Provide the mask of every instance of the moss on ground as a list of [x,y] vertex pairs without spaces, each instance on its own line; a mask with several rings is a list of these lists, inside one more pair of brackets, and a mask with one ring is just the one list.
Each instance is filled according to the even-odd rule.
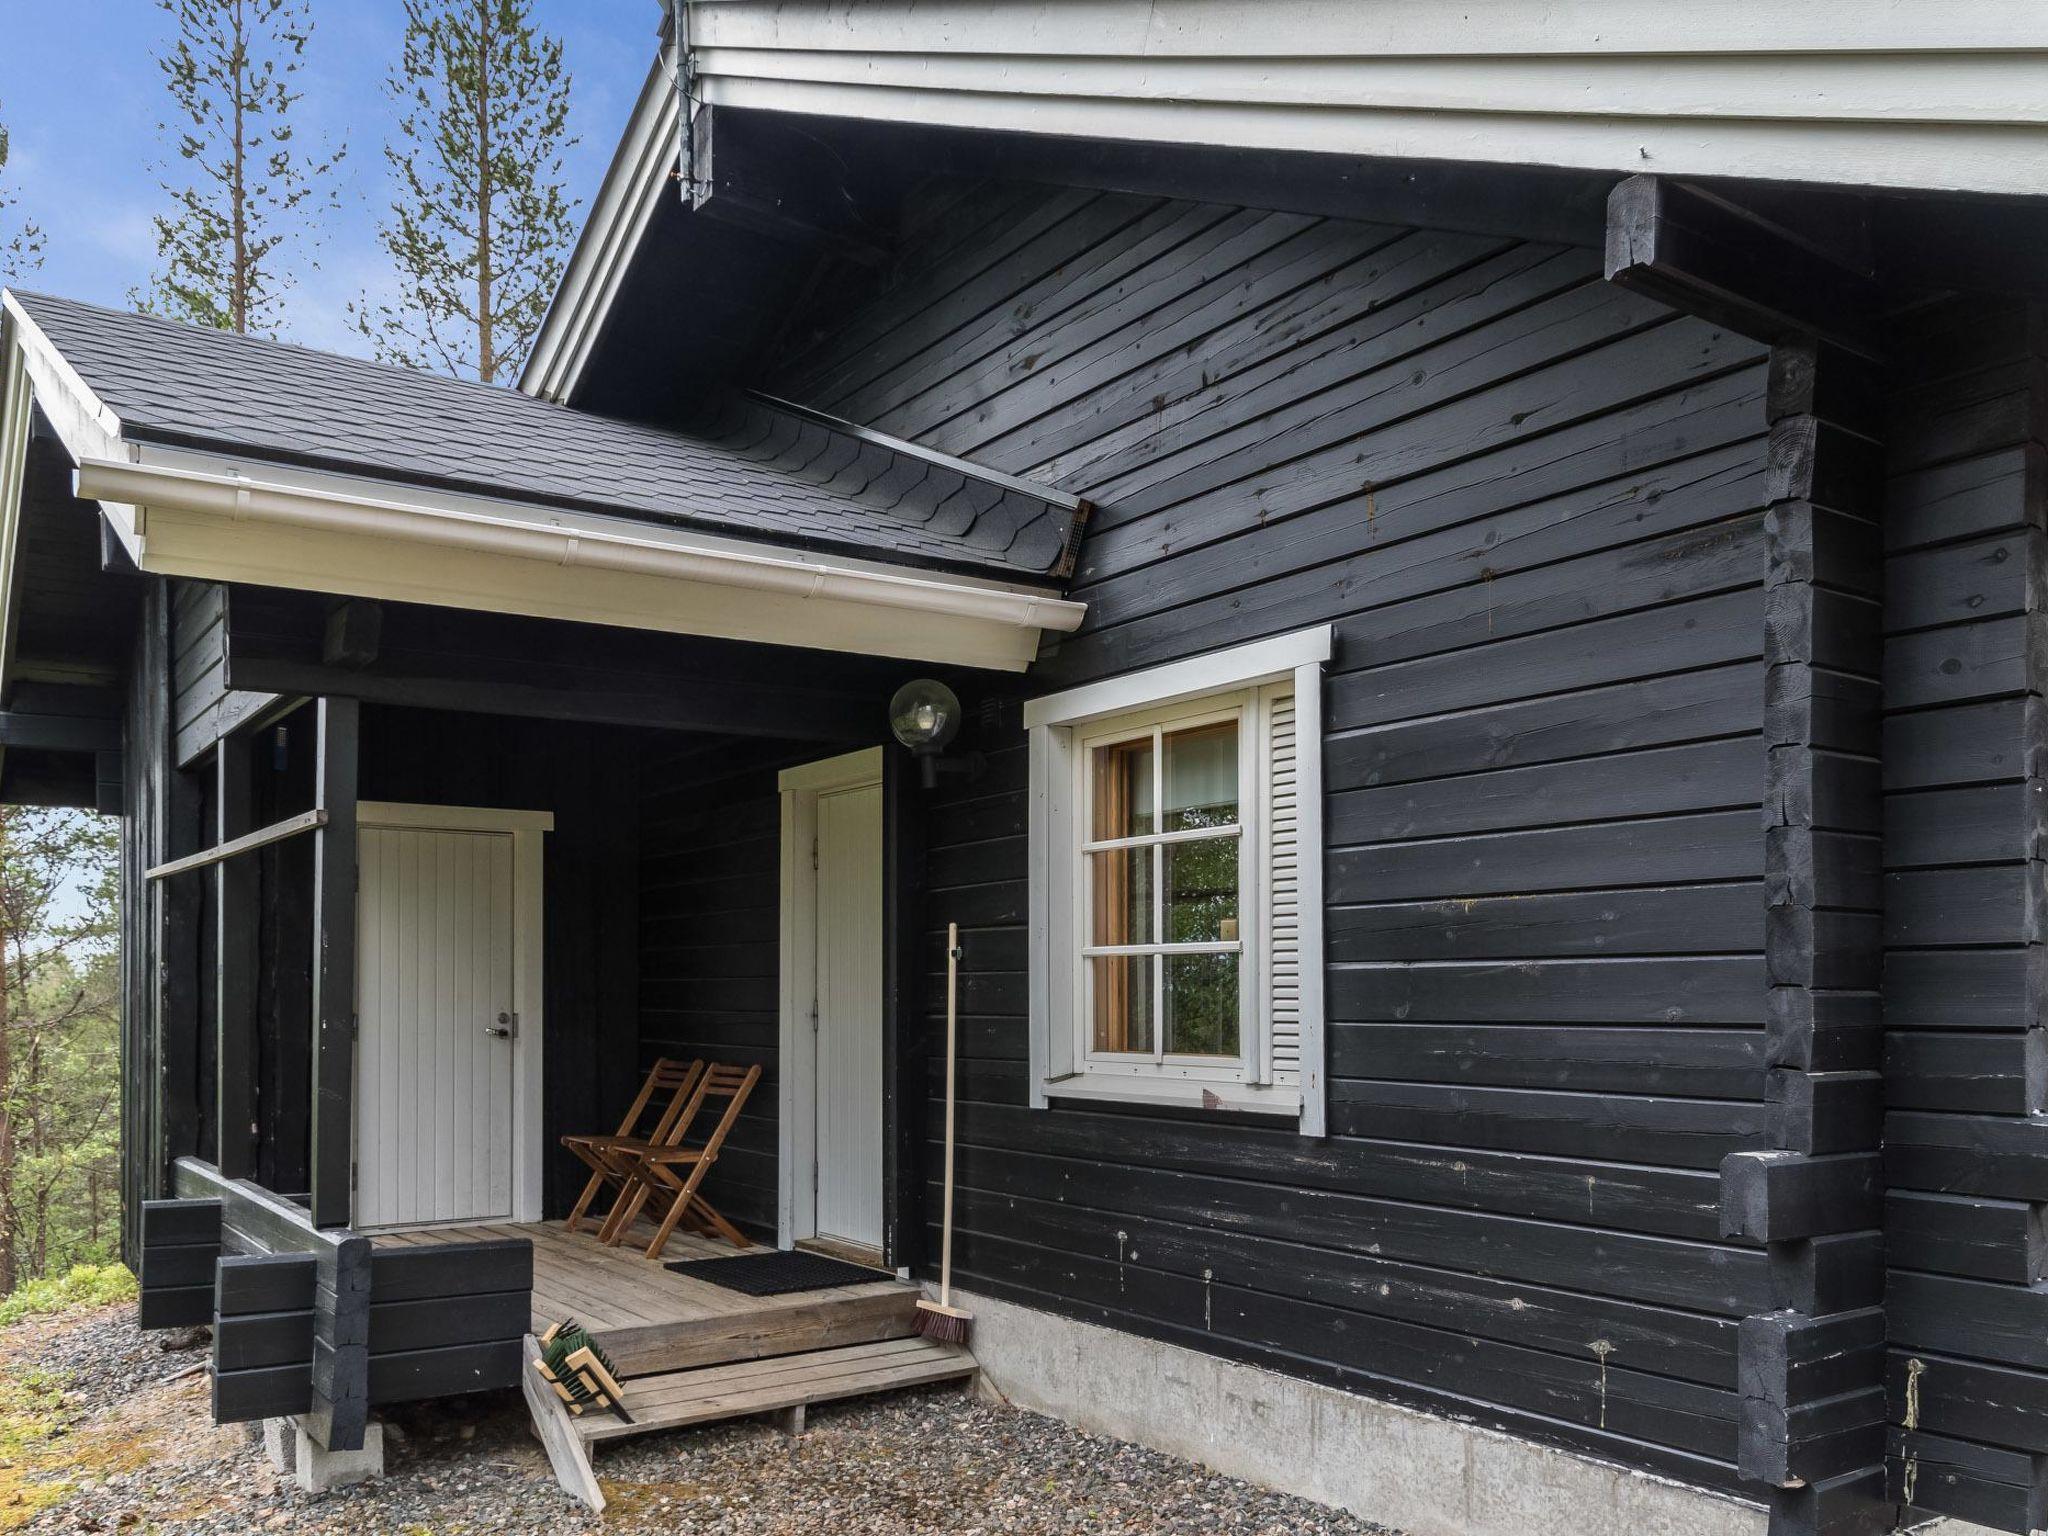
[[133,1301],[137,1290],[135,1276],[119,1262],[102,1265],[79,1264],[64,1275],[37,1280],[0,1299],[0,1327],[11,1325],[33,1316],[55,1314]]

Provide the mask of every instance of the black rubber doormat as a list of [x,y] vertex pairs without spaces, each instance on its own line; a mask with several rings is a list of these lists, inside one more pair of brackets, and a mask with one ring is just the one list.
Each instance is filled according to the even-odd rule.
[[843,1287],[889,1278],[884,1272],[817,1254],[793,1250],[741,1257],[671,1261],[664,1268],[748,1295],[763,1297]]

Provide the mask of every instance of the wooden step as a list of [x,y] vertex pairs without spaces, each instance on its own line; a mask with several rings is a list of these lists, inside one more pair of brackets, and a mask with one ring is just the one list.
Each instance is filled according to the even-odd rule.
[[678,1427],[765,1413],[875,1393],[971,1377],[978,1367],[967,1349],[914,1336],[635,1378],[625,1384],[625,1405],[634,1420],[630,1424],[608,1413],[587,1413],[573,1420],[575,1432],[586,1445]]
[[915,1333],[917,1287],[891,1285],[823,1292],[796,1305],[779,1302],[775,1307],[647,1325],[593,1329],[593,1335],[611,1358],[622,1380],[735,1362],[790,1355],[902,1338]]

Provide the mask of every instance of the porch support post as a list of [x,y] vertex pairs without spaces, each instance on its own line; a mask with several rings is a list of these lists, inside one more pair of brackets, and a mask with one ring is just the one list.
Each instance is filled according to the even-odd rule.
[[[224,859],[213,867],[216,896],[216,1019],[217,1165],[225,1178],[256,1176],[257,1113],[254,1042],[258,956],[257,944],[260,867],[255,858]],[[226,842],[251,830],[253,815],[252,741],[246,733],[222,737],[216,748],[216,828],[219,841]]]
[[[195,881],[163,881],[152,886],[155,955],[154,1000],[159,1057],[160,1159],[150,1173],[149,1195],[167,1187],[173,1161],[202,1152],[201,1036],[200,967],[205,961],[201,939],[203,885]],[[144,770],[156,784],[157,859],[172,858],[196,849],[202,837],[203,789],[192,775],[177,770],[173,745],[170,659],[172,655],[171,591],[160,584],[154,606],[145,611],[144,622],[151,630],[145,650],[145,664],[160,655],[164,670],[149,677],[152,740],[146,744],[147,760]]]
[[359,704],[351,698],[322,697],[316,704],[316,805],[328,819],[314,834],[312,1021],[313,1028],[310,1157],[311,1214],[317,1228],[346,1227],[352,1216],[353,1069],[355,1012]]

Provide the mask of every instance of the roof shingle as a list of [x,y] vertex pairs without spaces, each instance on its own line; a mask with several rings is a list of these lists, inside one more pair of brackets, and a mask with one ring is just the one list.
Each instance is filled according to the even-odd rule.
[[682,430],[603,417],[499,388],[41,295],[15,293],[17,302],[132,438],[642,520],[898,563],[963,570],[1010,579],[1053,580],[1073,519],[1067,504],[923,459],[751,398],[734,398],[701,429]]

